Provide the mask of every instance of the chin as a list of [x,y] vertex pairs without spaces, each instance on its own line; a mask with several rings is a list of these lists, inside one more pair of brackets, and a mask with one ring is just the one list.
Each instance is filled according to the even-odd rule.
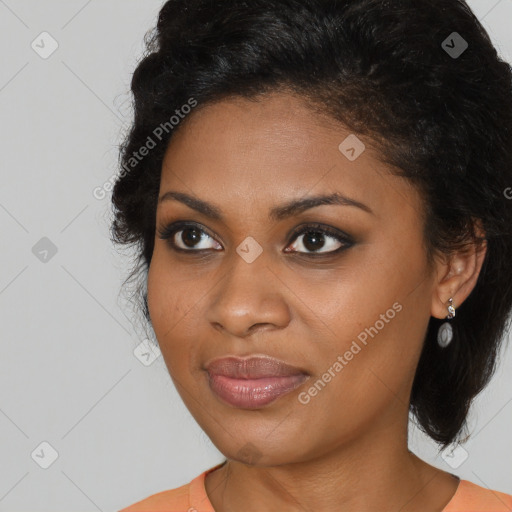
[[226,458],[248,465],[258,467],[262,467],[277,466],[299,462],[301,461],[302,455],[297,449],[298,442],[293,441],[287,436],[283,439],[275,437],[272,433],[259,435],[255,434],[251,436],[245,431],[243,436],[231,435],[224,432],[221,439],[214,436],[209,436],[216,447]]

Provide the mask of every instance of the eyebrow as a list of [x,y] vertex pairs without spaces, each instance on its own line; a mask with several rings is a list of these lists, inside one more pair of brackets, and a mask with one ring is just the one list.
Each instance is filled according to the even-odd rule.
[[[271,208],[269,215],[269,219],[275,221],[280,221],[288,218],[312,208],[323,205],[335,205],[356,207],[370,214],[375,215],[371,208],[360,202],[345,196],[339,193],[335,193],[328,195],[320,195],[293,200],[278,206]],[[159,198],[158,203],[160,204],[166,201],[173,200],[178,201],[212,219],[219,221],[224,221],[223,217],[222,210],[216,206],[191,195],[185,193],[173,191],[168,191]]]

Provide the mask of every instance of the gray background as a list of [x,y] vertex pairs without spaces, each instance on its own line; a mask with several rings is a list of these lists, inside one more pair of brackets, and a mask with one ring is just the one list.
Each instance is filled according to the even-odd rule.
[[[129,83],[146,32],[155,22],[162,1],[80,0],[56,1],[0,0],[0,39],[2,59],[0,69],[0,129],[1,151],[0,226],[1,231],[0,314],[2,356],[0,360],[0,511],[115,511],[153,493],[182,485],[223,459],[183,406],[166,371],[162,356],[149,365],[145,350],[138,348],[145,335],[131,320],[132,312],[119,290],[130,264],[130,252],[118,253],[109,240],[109,196],[99,201],[92,192],[116,173],[117,146],[130,122]],[[484,486],[512,493],[512,350],[507,351],[490,386],[479,396],[469,418],[474,437],[450,458],[437,455],[436,446],[413,428],[411,432],[411,449],[431,463]],[[491,35],[501,54],[510,62],[512,54],[512,0],[475,0],[468,2]],[[60,46],[45,60],[39,55],[52,49],[49,36],[38,36],[45,30]],[[35,39],[39,53],[30,46]]]

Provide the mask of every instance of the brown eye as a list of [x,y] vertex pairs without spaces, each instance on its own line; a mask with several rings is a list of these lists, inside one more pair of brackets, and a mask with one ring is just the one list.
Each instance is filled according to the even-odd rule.
[[[177,237],[182,240],[183,244],[189,248],[195,248],[195,244],[201,241],[202,237],[201,231],[195,227],[191,227],[183,230],[178,231],[177,233],[181,233],[181,237]],[[174,243],[176,243],[176,239],[174,239]]]
[[294,234],[293,240],[296,240],[292,246],[292,250],[287,249],[286,252],[296,252],[308,255],[322,255],[336,253],[353,245],[353,241],[348,236],[326,226],[316,225],[310,225],[302,228]]
[[[354,242],[350,236],[336,229],[318,224],[304,226],[296,231],[292,239],[296,241],[284,251],[288,253],[296,253],[308,256],[324,256],[338,253],[352,246]],[[222,246],[204,229],[194,223],[179,222],[167,226],[159,231],[159,238],[167,240],[169,245],[173,250],[181,252],[197,253],[215,250],[222,250]]]
[[179,251],[192,252],[197,252],[209,250],[217,250],[218,247],[222,247],[212,237],[197,225],[193,224],[187,224],[179,223],[168,226],[159,232],[160,239],[167,240],[172,248]]

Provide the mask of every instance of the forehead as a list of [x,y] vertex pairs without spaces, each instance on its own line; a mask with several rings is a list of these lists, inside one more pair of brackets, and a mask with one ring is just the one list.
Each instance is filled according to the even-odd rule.
[[[193,194],[222,206],[227,212],[231,204],[239,213],[242,205],[258,208],[265,204],[278,204],[293,198],[337,191],[371,206],[374,211],[384,210],[389,203],[397,200],[396,194],[411,194],[404,180],[392,175],[387,167],[381,163],[368,140],[354,136],[344,125],[327,116],[314,111],[299,97],[283,92],[259,97],[256,101],[236,97],[224,100],[194,111],[170,141],[162,166],[161,192],[171,189]],[[357,158],[350,160],[343,151],[348,146],[355,146]]]

